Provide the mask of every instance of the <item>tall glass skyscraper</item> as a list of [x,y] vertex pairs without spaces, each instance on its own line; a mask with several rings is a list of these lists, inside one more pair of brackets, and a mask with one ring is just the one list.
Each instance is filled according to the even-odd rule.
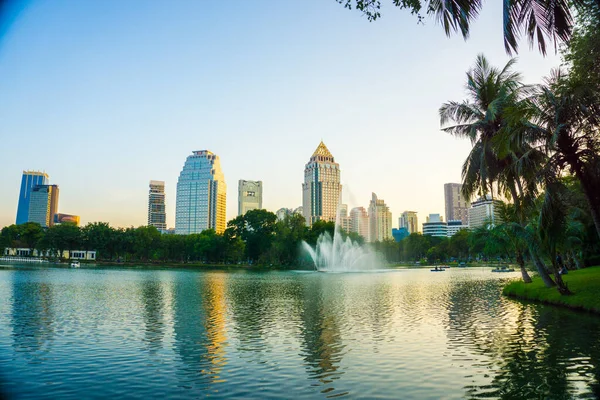
[[322,141],[321,142],[311,157],[305,168],[303,188],[303,211],[307,225],[311,226],[316,221],[321,220],[335,222],[337,210],[341,193],[342,187],[340,183],[340,171],[339,164],[335,162],[334,158]]
[[48,184],[48,176],[46,173],[35,171],[23,171],[21,186],[19,197],[16,221],[17,225],[28,222],[31,191],[35,186]]
[[59,189],[57,185],[39,185],[32,188],[30,194],[28,218],[27,222],[34,222],[38,223],[43,227],[48,227],[54,225],[54,217],[57,213],[59,194]]
[[221,169],[219,157],[207,150],[194,151],[192,155],[188,156],[179,177],[177,185],[175,234],[184,234],[199,233],[207,229],[213,229],[218,233],[224,232],[226,225],[226,183]]

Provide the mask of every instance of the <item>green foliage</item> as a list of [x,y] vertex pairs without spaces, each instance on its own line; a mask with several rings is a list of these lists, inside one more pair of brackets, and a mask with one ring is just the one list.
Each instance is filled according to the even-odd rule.
[[[528,38],[530,45],[537,43],[540,53],[546,54],[548,43],[568,42],[572,32],[573,20],[569,2],[563,1],[543,1],[504,0],[502,17],[504,37],[504,43],[507,53],[517,52],[519,38],[523,33]],[[412,14],[416,14],[419,22],[424,22],[425,18],[422,13],[422,9],[427,16],[432,16],[441,25],[448,36],[459,31],[466,40],[469,36],[471,24],[480,14],[483,4],[482,0],[464,0],[460,1],[440,0],[390,0],[392,5],[401,9],[408,9]],[[346,8],[359,10],[366,16],[369,21],[374,21],[381,17],[381,0],[335,0]],[[579,0],[574,3],[578,5],[586,1]]]

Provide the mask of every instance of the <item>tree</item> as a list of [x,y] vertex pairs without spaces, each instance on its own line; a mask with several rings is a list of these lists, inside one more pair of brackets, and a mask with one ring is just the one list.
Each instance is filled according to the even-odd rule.
[[[537,42],[539,51],[545,56],[549,40],[556,47],[559,42],[568,42],[571,36],[573,28],[573,19],[569,3],[564,0],[553,1],[547,0],[503,0],[503,26],[505,51],[510,54],[518,51],[518,42],[521,35],[526,35],[531,45]],[[402,9],[407,9],[413,14],[417,14],[419,23],[424,21],[423,10],[427,16],[433,16],[442,27],[448,36],[459,31],[466,40],[469,36],[471,23],[478,17],[483,5],[482,0],[465,0],[461,1],[439,0],[390,0],[391,4]],[[335,0],[349,9],[355,8],[365,14],[370,22],[381,18],[381,0]],[[586,1],[578,0],[573,3],[580,7]],[[600,4],[600,0],[595,0],[595,4]]]
[[239,216],[228,222],[228,237],[233,238],[238,237],[245,242],[245,248],[247,259],[254,261],[258,261],[262,254],[266,254],[270,248],[273,240],[277,218],[275,214],[265,210],[258,209],[249,211],[244,215]]
[[18,226],[18,239],[21,245],[22,246],[31,250],[31,253],[35,249],[39,241],[43,236],[43,231],[41,225],[37,223],[33,222],[28,222]]

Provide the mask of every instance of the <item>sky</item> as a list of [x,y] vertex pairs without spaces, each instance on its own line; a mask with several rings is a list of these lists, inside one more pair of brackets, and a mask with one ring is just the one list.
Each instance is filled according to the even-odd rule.
[[[487,1],[466,42],[458,35],[447,38],[442,27],[429,17],[420,25],[416,17],[384,0],[381,19],[371,23],[359,11],[349,11],[333,0],[274,1],[111,0],[95,1],[59,0],[33,0],[11,2],[0,31],[0,227],[15,223],[22,170],[43,170],[60,189],[59,212],[80,215],[82,224],[101,220],[120,227],[146,225],[149,180],[165,180],[168,227],[174,227],[177,179],[187,156],[196,150],[210,150],[219,156],[227,184],[227,220],[237,216],[237,187],[239,179],[263,181],[263,207],[273,212],[282,207],[295,208],[301,205],[304,166],[322,139],[340,165],[344,203],[367,208],[373,191],[389,205],[395,227],[403,210],[418,211],[420,224],[430,212],[444,214],[443,183],[460,182],[462,166],[471,144],[440,131],[438,109],[445,101],[465,99],[465,74],[481,52],[495,65],[503,66],[509,59],[503,48],[501,0]],[[544,57],[522,40],[517,67],[527,83],[537,83],[561,62],[559,56],[552,53]]]

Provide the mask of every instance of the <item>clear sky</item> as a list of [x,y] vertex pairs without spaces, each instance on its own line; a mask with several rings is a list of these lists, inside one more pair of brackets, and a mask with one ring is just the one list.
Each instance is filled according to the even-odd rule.
[[[276,1],[108,0],[96,1],[60,0],[35,0],[14,3],[0,40],[0,226],[14,224],[22,169],[44,170],[60,188],[59,212],[81,215],[82,223],[104,220],[116,226],[146,225],[148,184],[150,179],[166,181],[168,226],[174,227],[176,182],[186,158],[194,150],[207,149],[219,155],[228,186],[227,220],[237,215],[237,183],[239,179],[264,181],[264,207],[274,212],[281,207],[294,208],[301,205],[304,166],[322,138],[340,165],[346,204],[367,207],[373,191],[389,205],[395,226],[402,210],[418,210],[421,223],[430,212],[444,214],[443,183],[460,182],[461,166],[470,149],[470,143],[439,131],[438,107],[447,100],[463,100],[465,71],[472,65],[477,54],[482,52],[497,66],[508,61],[502,43],[501,0],[487,1],[467,43],[458,35],[449,39],[432,18],[422,25],[407,11],[397,10],[385,0],[381,19],[371,23],[357,11],[348,11],[333,0]],[[554,53],[544,58],[522,41],[517,67],[529,83],[537,82],[561,61]]]

